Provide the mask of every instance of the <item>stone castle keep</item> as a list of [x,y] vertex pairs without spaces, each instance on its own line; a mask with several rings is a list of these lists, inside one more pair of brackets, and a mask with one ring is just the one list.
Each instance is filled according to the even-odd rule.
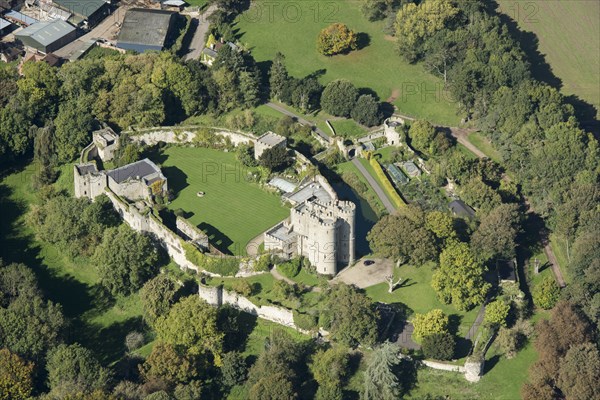
[[104,162],[112,160],[115,152],[119,146],[118,136],[109,128],[93,132],[93,141],[82,153],[80,163],[74,166],[74,189],[76,197],[87,197],[92,199],[104,193],[108,186],[114,193],[131,201],[142,200],[150,200],[154,196],[166,194],[168,190],[167,179],[156,165],[148,159],[141,160],[112,170],[99,170],[93,159],[98,158]]
[[315,266],[318,273],[332,276],[336,275],[340,268],[353,264],[355,257],[355,206],[353,202],[339,200],[336,194],[324,177],[318,175],[311,181],[307,183],[291,194],[283,197],[293,205],[290,214],[290,218],[276,225],[264,234],[265,250],[274,252],[288,259],[298,255],[306,257]]

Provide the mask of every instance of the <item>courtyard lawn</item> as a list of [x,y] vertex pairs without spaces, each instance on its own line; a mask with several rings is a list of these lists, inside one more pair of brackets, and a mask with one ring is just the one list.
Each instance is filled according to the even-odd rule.
[[[283,206],[278,195],[264,190],[257,184],[248,181],[246,176],[253,171],[242,166],[237,160],[235,154],[212,149],[185,147],[172,147],[165,150],[162,156],[166,157],[161,166],[176,197],[168,206],[171,210],[182,209],[189,214],[188,220],[208,234],[212,244],[221,250],[237,255],[246,255],[246,246],[249,241],[288,216],[290,210]],[[206,192],[204,197],[196,196],[199,191]]]
[[476,318],[479,308],[478,306],[467,312],[463,312],[459,311],[451,305],[444,304],[439,301],[435,292],[430,283],[433,273],[431,265],[424,265],[418,268],[407,265],[405,265],[395,270],[396,278],[400,277],[404,280],[402,286],[396,288],[392,294],[388,293],[388,283],[382,283],[366,288],[367,295],[376,301],[384,303],[402,303],[411,309],[410,314],[417,313],[425,313],[434,309],[440,309],[447,315],[459,319],[458,335],[463,336],[466,334]]
[[[0,183],[0,207],[4,213],[0,221],[0,234],[4,239],[4,245],[0,250],[0,257],[6,262],[22,262],[31,268],[38,277],[38,284],[48,299],[61,305],[65,316],[71,319],[72,323],[69,329],[69,339],[78,342],[94,351],[103,363],[110,364],[117,362],[125,355],[124,337],[132,330],[144,331],[141,304],[138,293],[123,297],[112,298],[106,294],[99,283],[99,277],[90,259],[86,257],[70,258],[55,246],[49,243],[37,240],[32,229],[26,222],[26,214],[30,207],[39,202],[31,185],[36,165],[31,163],[18,172],[6,176]],[[72,164],[60,168],[61,174],[55,186],[72,194]]]
[[[256,60],[268,67],[268,61],[273,59],[277,52],[282,52],[286,58],[286,65],[291,75],[300,78],[316,73],[323,85],[335,79],[348,79],[361,89],[374,91],[382,101],[388,100],[398,107],[399,113],[430,120],[438,124],[456,126],[459,122],[456,105],[444,91],[442,80],[424,71],[423,66],[407,64],[397,53],[394,39],[382,33],[386,22],[369,22],[360,11],[360,2],[345,0],[335,0],[324,2],[294,2],[290,0],[271,4],[266,0],[257,0],[251,4],[250,9],[238,17],[236,27],[239,31],[240,41],[248,46]],[[316,40],[321,29],[335,22],[342,22],[359,34],[360,49],[347,54],[329,57],[319,54],[316,49]]]

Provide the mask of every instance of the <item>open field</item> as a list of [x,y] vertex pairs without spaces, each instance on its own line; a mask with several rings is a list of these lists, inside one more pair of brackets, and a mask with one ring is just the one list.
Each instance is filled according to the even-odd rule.
[[[37,240],[31,228],[25,221],[25,215],[28,209],[38,201],[31,187],[32,178],[36,165],[30,164],[18,172],[5,177],[0,184],[0,207],[3,211],[3,216],[0,220],[0,234],[4,239],[4,244],[0,250],[0,257],[6,262],[21,262],[32,268],[38,278],[38,284],[48,299],[60,304],[66,317],[71,318],[73,322],[68,333],[70,340],[78,342],[94,351],[100,358],[102,362],[108,364],[116,362],[125,354],[124,337],[132,330],[144,331],[144,326],[141,317],[142,311],[138,293],[113,299],[105,294],[99,283],[97,272],[89,259],[84,257],[72,259],[66,255],[54,245]],[[55,185],[59,188],[72,190],[72,165],[66,165],[61,170],[61,176]]]
[[[585,0],[560,1],[555,0],[496,0],[499,4],[499,10],[516,22],[521,30],[527,32],[533,32],[539,40],[539,52],[545,56],[545,60],[550,66],[553,74],[562,81],[562,92],[567,95],[574,94],[596,107],[597,111],[600,107],[600,35],[600,2]],[[543,79],[544,70],[539,73]]]
[[[286,64],[291,75],[299,78],[316,73],[322,83],[341,78],[350,80],[359,88],[374,91],[382,101],[390,100],[404,114],[427,119],[439,124],[456,126],[460,119],[456,114],[456,106],[444,92],[442,80],[425,72],[421,66],[411,65],[403,61],[396,52],[394,42],[383,34],[384,22],[369,22],[360,11],[360,2],[347,0],[335,0],[324,2],[299,2],[285,1],[276,3],[260,0],[252,3],[249,10],[238,18],[236,27],[239,31],[240,41],[248,46],[259,65],[268,68],[277,51],[286,55]],[[347,54],[329,57],[319,54],[316,49],[316,39],[321,29],[335,22],[342,22],[359,34],[360,49]]]
[[[173,210],[181,208],[187,213],[190,221],[208,234],[211,241],[217,248],[239,255],[245,254],[245,246],[249,241],[289,215],[289,210],[282,205],[278,195],[263,190],[259,185],[248,181],[246,175],[252,171],[238,163],[234,154],[211,149],[183,147],[172,147],[164,151],[165,160],[161,162],[163,171],[169,181],[169,186],[175,193],[176,198],[167,206]],[[196,195],[201,190],[207,194],[201,198]]]
[[[477,132],[473,132],[468,135],[468,140],[476,147],[488,156],[492,160],[497,163],[501,165],[502,163],[502,159],[500,153],[496,150],[488,139],[484,137],[481,133]],[[460,144],[457,145],[461,146],[464,148],[465,147]]]

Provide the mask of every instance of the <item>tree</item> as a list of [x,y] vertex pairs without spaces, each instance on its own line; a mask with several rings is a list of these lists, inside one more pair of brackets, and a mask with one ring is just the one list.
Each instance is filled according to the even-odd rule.
[[473,207],[482,214],[485,215],[502,203],[502,199],[498,193],[488,185],[479,177],[473,177],[459,187],[458,191],[461,197],[465,202]]
[[329,328],[332,338],[350,347],[355,347],[360,344],[365,345],[371,345],[375,343],[377,339],[377,315],[370,299],[363,293],[354,287],[341,283],[334,286],[328,296],[327,309],[330,316],[331,325]]
[[349,117],[356,103],[356,100],[359,94],[358,91],[352,83],[346,80],[341,79],[339,80],[335,80],[326,85],[321,96],[321,106],[326,112],[335,116]]
[[400,363],[400,350],[397,345],[389,342],[385,342],[373,352],[366,370],[363,394],[362,398],[365,400],[395,400],[401,398],[401,386],[398,377],[398,371]]
[[289,86],[291,91],[291,104],[305,113],[312,112],[318,109],[320,105],[320,99],[323,88],[322,86],[315,77],[307,77],[299,81],[297,81],[295,85],[290,84]]
[[291,161],[286,147],[281,146],[275,146],[277,147],[268,148],[260,155],[259,160],[260,165],[272,171],[280,171],[285,169],[289,166]]
[[99,273],[102,285],[108,289],[113,295],[122,294],[126,295],[140,289],[142,285],[158,271],[158,252],[148,237],[134,231],[129,227],[123,224],[118,228],[112,228],[106,229],[102,241],[96,250],[93,258]]
[[297,397],[295,392],[289,379],[284,373],[278,372],[271,376],[262,378],[250,388],[249,395],[249,400],[278,400],[287,399],[292,400]]
[[560,289],[552,276],[548,276],[535,286],[534,287],[532,295],[535,304],[544,309],[549,309],[553,308],[558,301],[560,297]]
[[282,96],[286,89],[286,87],[289,83],[289,76],[286,68],[284,63],[285,61],[285,57],[281,52],[277,52],[274,59],[269,72],[269,77],[270,95],[273,99],[278,101],[282,101]]
[[145,283],[140,292],[140,296],[144,313],[144,318],[150,325],[154,325],[157,318],[166,315],[175,301],[175,297],[177,292],[177,288],[175,282],[166,274],[159,274],[159,275]]
[[210,353],[219,364],[223,345],[223,333],[219,332],[217,325],[217,310],[195,295],[191,295],[182,299],[172,307],[168,314],[158,318],[155,325],[158,338],[164,342],[176,346],[181,346],[186,349],[192,354],[197,354]]
[[178,350],[175,346],[165,343],[157,343],[143,365],[139,366],[140,372],[146,381],[154,379],[159,379],[171,386],[181,383],[187,383],[200,375],[199,364],[199,360],[194,356],[190,354],[183,349]]
[[320,53],[327,56],[348,52],[357,49],[357,37],[356,33],[348,28],[347,25],[340,23],[334,23],[320,31],[317,41],[317,48]]
[[314,354],[312,363],[310,367],[312,373],[319,386],[317,393],[317,398],[324,400],[328,399],[335,400],[336,398],[341,399],[341,397],[335,397],[336,393],[341,394],[347,372],[347,368],[349,360],[349,356],[346,348],[342,347],[333,347],[326,350],[320,350]]
[[485,310],[484,319],[484,323],[496,327],[502,326],[506,326],[506,320],[508,316],[510,309],[510,305],[505,303],[503,300],[497,300],[486,305]]
[[563,359],[560,366],[557,384],[563,394],[570,400],[583,400],[600,398],[600,388],[598,384],[600,377],[600,355],[597,347],[591,343],[585,343],[570,348]]
[[68,102],[64,102],[60,105],[58,114],[54,121],[55,129],[55,145],[59,161],[64,162],[69,162],[73,160],[85,146],[89,144],[91,140],[91,132],[93,128],[93,118],[90,105],[92,101],[88,95]]
[[450,360],[454,357],[455,345],[455,339],[453,335],[447,332],[445,333],[440,333],[430,334],[423,337],[421,348],[425,357],[440,360]]
[[0,349],[0,400],[24,400],[29,398],[33,389],[33,377],[34,364],[26,361],[17,355],[12,353],[7,349]]
[[501,257],[507,259],[513,258],[515,254],[516,242],[516,237],[521,231],[521,220],[522,216],[518,205],[514,204],[501,204],[485,215],[481,219],[480,225],[474,233],[471,240],[471,245],[474,252],[478,257],[485,261],[492,259]]
[[425,224],[426,228],[432,232],[438,239],[443,240],[452,239],[456,238],[457,234],[454,228],[454,224],[453,217],[447,213],[439,211],[432,211],[427,213],[425,217],[426,221]]
[[435,334],[443,334],[448,333],[448,317],[439,309],[434,309],[424,314],[417,313],[413,318],[412,323],[414,329],[412,337],[415,341],[420,342],[422,341],[424,337]]
[[222,382],[226,387],[231,387],[242,384],[247,379],[248,367],[245,359],[238,351],[231,351],[233,352],[228,352],[223,355],[221,370]]
[[144,343],[144,337],[142,333],[135,331],[131,331],[133,332],[128,333],[125,339],[125,344],[129,352],[132,352],[140,348]]
[[396,5],[396,1],[392,0],[363,0],[361,6],[361,11],[369,21],[374,21],[384,19],[389,11]]
[[102,367],[95,358],[93,353],[89,350],[76,343],[72,345],[66,345],[62,344],[51,350],[48,355],[48,360],[46,366],[48,373],[48,382],[53,394],[60,396],[65,396],[69,394],[84,393],[90,393],[96,390],[103,389],[107,387],[111,377],[110,371]]
[[477,262],[466,243],[458,242],[450,242],[440,255],[440,266],[434,273],[432,279],[432,286],[436,291],[440,300],[447,304],[451,303],[460,310],[468,310],[479,304],[483,303],[487,293],[491,285],[483,280],[484,269],[483,265]]
[[3,267],[0,260],[0,306],[5,307],[15,300],[19,297],[29,298],[38,297],[40,294],[37,283],[37,280],[32,270],[23,264],[16,264],[14,263]]
[[66,322],[63,316],[61,307],[49,301],[45,301],[38,296],[31,297],[27,296],[19,296],[9,304],[7,308],[0,307],[0,348],[6,347],[12,352],[29,359],[37,360],[42,358],[47,350],[59,343]]
[[382,119],[382,115],[379,104],[375,98],[371,95],[361,95],[357,100],[351,112],[351,117],[357,122],[368,127],[374,126],[380,124]]
[[437,255],[437,250],[435,240],[430,231],[425,228],[425,224],[423,213],[418,209],[410,207],[408,211],[385,216],[376,223],[368,234],[367,239],[373,252],[383,257],[391,258],[397,260],[401,263],[409,262],[417,266],[421,265],[426,262],[434,260]]
[[427,155],[431,154],[430,147],[436,135],[436,129],[431,123],[426,120],[419,120],[412,122],[408,133],[411,140],[411,146],[416,150],[422,153]]

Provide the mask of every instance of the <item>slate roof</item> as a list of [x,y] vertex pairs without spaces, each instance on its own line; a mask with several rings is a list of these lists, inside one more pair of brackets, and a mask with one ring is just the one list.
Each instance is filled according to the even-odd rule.
[[74,14],[87,18],[91,16],[107,3],[103,0],[53,0],[53,2],[62,8],[69,11]]
[[460,216],[467,217],[471,218],[475,216],[475,211],[469,206],[461,200],[455,200],[448,204],[450,209],[455,215]]
[[117,183],[121,183],[131,178],[137,179],[138,177],[141,179],[148,177],[152,177],[152,181],[156,180],[156,174],[161,175],[161,171],[153,162],[148,159],[144,159],[113,170],[105,172],[110,177]]

